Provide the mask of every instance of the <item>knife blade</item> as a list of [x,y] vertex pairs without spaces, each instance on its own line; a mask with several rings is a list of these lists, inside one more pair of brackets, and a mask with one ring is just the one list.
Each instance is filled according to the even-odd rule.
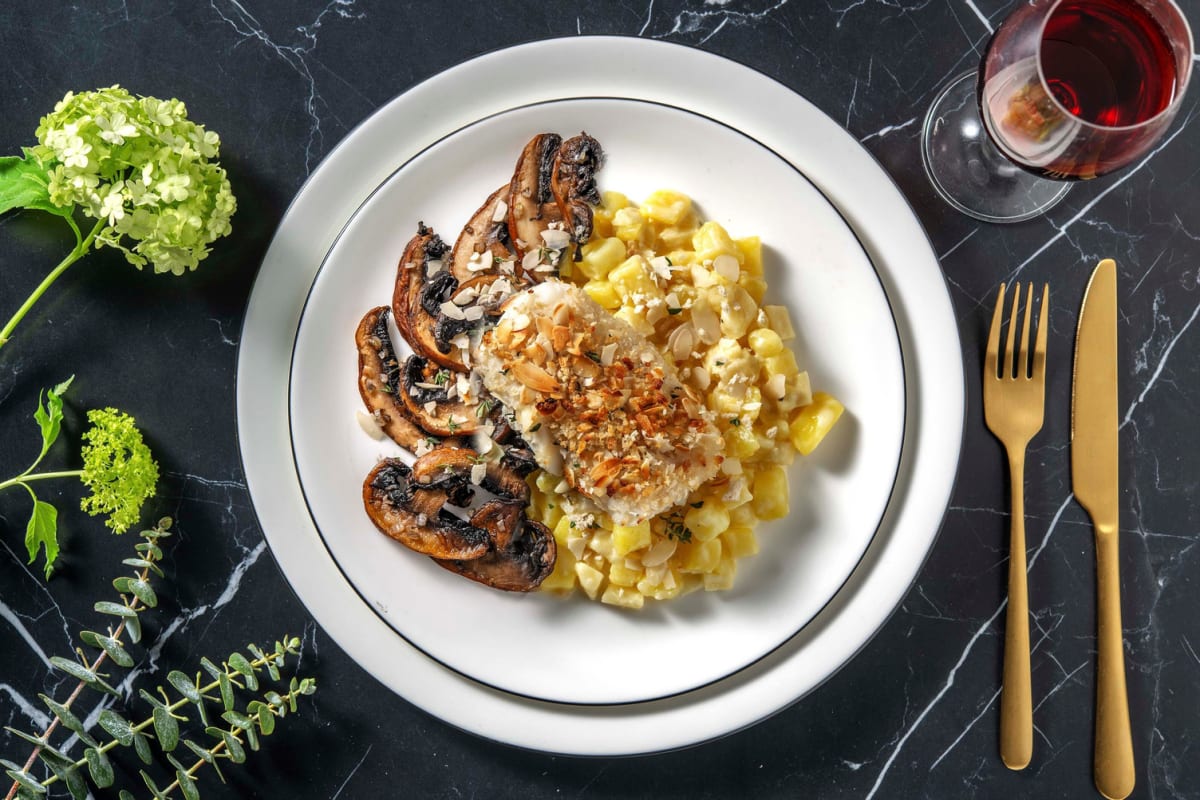
[[1071,429],[1072,484],[1075,497],[1091,517],[1095,532],[1097,568],[1097,686],[1094,754],[1094,782],[1100,793],[1111,800],[1121,800],[1131,793],[1136,782],[1125,680],[1119,577],[1118,387],[1116,262],[1108,258],[1096,266],[1085,292],[1077,332],[1073,375]]

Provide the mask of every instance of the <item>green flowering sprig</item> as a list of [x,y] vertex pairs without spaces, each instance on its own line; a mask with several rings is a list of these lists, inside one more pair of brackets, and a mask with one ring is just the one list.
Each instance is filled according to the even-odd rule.
[[106,526],[117,533],[123,533],[139,519],[143,504],[155,492],[159,473],[157,464],[131,416],[111,408],[90,410],[87,417],[91,426],[83,435],[82,457],[83,468],[75,470],[35,472],[61,432],[63,396],[73,379],[69,379],[46,391],[44,401],[40,398],[34,417],[41,431],[42,443],[41,451],[28,468],[18,475],[0,482],[0,489],[19,486],[28,492],[33,502],[33,509],[27,525],[25,542],[30,564],[35,561],[40,550],[45,552],[44,574],[48,579],[59,551],[56,507],[38,498],[31,484],[40,480],[76,477],[91,491],[81,502],[81,509],[92,515],[107,515]]
[[[231,232],[230,219],[237,206],[224,170],[218,163],[220,136],[189,120],[185,105],[178,100],[134,96],[117,85],[105,89],[66,95],[37,126],[38,145],[23,149],[23,156],[0,158],[0,213],[13,209],[42,210],[62,217],[73,230],[77,245],[51,272],[0,331],[0,348],[10,338],[12,331],[37,300],[66,269],[96,247],[113,247],[123,252],[128,262],[140,269],[149,264],[155,272],[179,275],[194,269],[209,254],[209,244]],[[80,216],[94,221],[84,234],[76,220]]]
[[[164,517],[153,530],[141,531],[136,557],[123,560],[136,572],[113,580],[121,602],[97,601],[94,610],[115,620],[104,633],[83,630],[78,636],[94,655],[78,647],[75,658],[51,657],[52,666],[79,681],[70,695],[61,703],[46,695],[39,696],[54,718],[39,736],[8,727],[4,729],[34,747],[23,765],[0,758],[0,767],[13,782],[4,800],[30,800],[47,796],[49,787],[61,782],[74,800],[89,797],[88,782],[100,790],[113,786],[117,776],[109,753],[118,747],[131,747],[144,765],[154,763],[154,750],[158,749],[174,771],[174,781],[161,789],[145,770],[138,772],[154,800],[168,800],[177,789],[185,800],[197,800],[200,795],[195,774],[208,764],[224,782],[219,762],[242,763],[276,727],[277,720],[297,711],[299,697],[316,693],[314,679],[291,677],[284,688],[263,690],[265,681],[281,683],[287,658],[299,655],[300,638],[286,636],[269,650],[250,644],[244,654],[236,651],[218,665],[202,657],[199,670],[190,675],[174,669],[166,676],[173,692],[159,685],[155,694],[141,688],[137,694],[149,705],[150,714],[137,723],[108,708],[98,713],[97,725],[110,739],[102,743],[100,731],[91,731],[73,706],[87,688],[112,697],[118,694],[101,669],[108,663],[128,670],[136,663],[122,641],[125,636],[135,645],[142,637],[139,612],[157,606],[157,595],[151,585],[152,575],[163,578],[161,540],[169,536],[172,520]],[[73,758],[51,742],[60,725],[77,737],[84,747],[83,758]],[[193,710],[205,737],[187,735],[180,723],[188,723]],[[40,778],[31,771],[39,759],[50,772],[50,777]],[[188,750],[196,759],[188,766],[176,756]],[[260,693],[239,707],[239,694]],[[123,800],[132,800],[132,793],[122,788],[117,795]]]

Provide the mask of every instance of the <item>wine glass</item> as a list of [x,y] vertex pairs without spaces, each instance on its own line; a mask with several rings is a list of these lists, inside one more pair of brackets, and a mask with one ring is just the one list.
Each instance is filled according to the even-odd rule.
[[1188,23],[1173,0],[1028,0],[1007,17],[990,40],[979,71],[959,76],[937,96],[926,117],[922,139],[922,160],[932,184],[947,202],[968,215],[990,222],[1014,222],[1029,219],[1047,210],[1065,195],[1072,181],[1093,178],[1123,167],[1144,154],[1163,135],[1181,105],[1193,64],[1193,40]]

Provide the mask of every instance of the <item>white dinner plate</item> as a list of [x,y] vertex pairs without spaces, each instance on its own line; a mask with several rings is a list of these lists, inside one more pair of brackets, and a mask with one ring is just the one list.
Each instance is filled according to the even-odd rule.
[[[539,103],[493,115],[457,131],[400,166],[364,203],[335,242],[314,283],[299,326],[291,378],[291,433],[300,481],[317,529],[340,569],[368,605],[410,644],[449,667],[487,685],[532,698],[569,703],[632,703],[678,694],[727,677],[780,646],[817,615],[849,577],[875,534],[895,482],[902,444],[905,396],[898,333],[879,278],[853,232],[830,203],[790,164],[743,133],[693,113],[648,101],[590,98]],[[735,589],[719,593],[698,592],[635,612],[602,606],[577,593],[573,600],[498,592],[452,574],[377,532],[362,507],[362,480],[382,456],[400,456],[400,447],[371,440],[358,425],[357,353],[352,335],[366,310],[390,302],[399,256],[421,220],[451,241],[485,198],[511,175],[517,156],[530,136],[544,130],[591,133],[608,154],[598,184],[641,199],[657,188],[676,188],[696,198],[702,217],[722,223],[733,235],[761,235],[769,302],[788,306],[798,337],[789,343],[817,389],[832,392],[850,410],[812,457],[798,459],[790,470],[792,515],[759,528],[760,555],[739,562]]]
[[[940,270],[918,222],[886,174],[852,138],[806,100],[760,74],[715,56],[675,45],[623,38],[581,37],[535,43],[489,54],[438,75],[392,101],[348,135],[305,184],[285,216],[258,275],[243,329],[238,371],[239,438],[248,485],[267,540],[291,585],[319,623],[365,669],[411,702],[454,725],[514,745],[572,754],[627,754],[674,748],[722,735],[776,712],[818,686],[862,647],[901,601],[936,537],[957,467],[964,406],[963,375],[956,325]],[[893,313],[904,366],[904,438],[898,474],[877,532],[843,586],[809,623],[777,648],[731,675],[671,697],[624,705],[582,705],[536,700],[486,685],[428,656],[389,625],[343,574],[311,517],[292,458],[288,396],[289,371],[301,315],[322,261],[358,207],[396,171],[442,141],[486,119],[550,101],[602,96],[644,100],[690,110],[745,133],[787,161],[829,199],[867,252]],[[801,354],[817,377],[839,392],[837,355],[806,341]],[[772,596],[743,579],[744,594],[703,599],[717,617],[730,607]],[[761,224],[732,213],[728,222],[737,234],[763,231]],[[460,210],[433,208],[442,227],[461,225]],[[524,606],[575,610],[536,595],[519,601]],[[614,620],[639,619],[608,610]],[[761,614],[782,613],[782,608],[762,607]],[[703,204],[720,203],[695,191]],[[644,660],[633,669],[655,669]],[[681,614],[671,626],[690,621]]]

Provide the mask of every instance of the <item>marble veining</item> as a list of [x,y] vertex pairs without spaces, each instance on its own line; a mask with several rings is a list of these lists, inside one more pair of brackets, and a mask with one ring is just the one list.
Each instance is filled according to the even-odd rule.
[[[1091,522],[1070,493],[1070,351],[1090,266],[1105,256],[1118,260],[1120,292],[1121,525],[1126,655],[1140,798],[1200,798],[1200,747],[1193,734],[1200,693],[1200,618],[1194,613],[1200,555],[1197,318],[1200,314],[1200,206],[1193,185],[1200,169],[1194,88],[1167,135],[1129,169],[1075,186],[1061,205],[1040,219],[1006,228],[975,223],[944,206],[925,181],[918,148],[926,106],[949,79],[976,66],[990,35],[1019,0],[643,0],[610,0],[557,9],[523,0],[394,4],[357,0],[226,0],[170,5],[134,0],[71,8],[14,0],[0,8],[0,62],[12,81],[0,127],[3,155],[29,144],[38,118],[64,91],[119,82],[140,93],[179,96],[223,138],[223,158],[242,203],[234,233],[195,274],[178,279],[141,275],[104,253],[65,279],[0,356],[0,480],[24,468],[38,390],[74,371],[65,439],[77,439],[85,409],[114,404],[139,416],[163,465],[161,492],[149,514],[176,518],[160,609],[143,613],[148,635],[133,669],[117,673],[118,698],[81,701],[80,713],[91,726],[105,707],[145,713],[135,688],[164,682],[167,671],[292,633],[303,640],[299,671],[317,676],[320,692],[227,784],[204,782],[203,797],[339,798],[396,796],[433,797],[721,798],[810,796],[824,798],[1089,798],[1095,651]],[[858,657],[811,695],[748,730],[685,751],[635,759],[573,759],[514,750],[448,727],[394,696],[347,658],[297,601],[268,555],[241,471],[233,420],[234,377],[243,315],[254,271],[291,196],[343,135],[385,101],[444,68],[493,49],[539,38],[588,34],[636,35],[699,47],[740,61],[794,88],[845,127],[889,172],[927,229],[955,308],[969,383],[963,465],[940,538],[900,608]],[[1052,284],[1051,351],[1046,426],[1030,448],[1026,491],[1035,725],[1035,761],[1022,774],[1005,770],[996,753],[1007,561],[1008,489],[1002,450],[983,425],[977,376],[997,286],[1019,280]],[[103,625],[91,604],[112,596],[111,579],[132,545],[77,512],[78,487],[57,487],[66,556],[61,573],[48,583],[24,560],[22,540],[29,498],[0,491],[0,723],[39,730],[51,720],[37,695],[64,696],[74,682],[49,668],[50,656],[71,654],[78,630]],[[18,303],[61,254],[53,234],[31,214],[0,215],[0,315]],[[27,747],[0,733],[0,756],[23,762]],[[1179,0],[1193,24],[1200,22],[1200,0]],[[122,764],[128,788],[139,788],[135,764]],[[77,455],[65,444],[55,453],[65,463]]]

